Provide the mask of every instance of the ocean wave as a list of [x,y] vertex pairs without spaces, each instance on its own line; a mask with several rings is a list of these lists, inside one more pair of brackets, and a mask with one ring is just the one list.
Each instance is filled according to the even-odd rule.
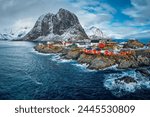
[[[112,94],[118,97],[121,97],[127,94],[132,93],[138,90],[150,88],[150,83],[149,79],[146,79],[148,78],[143,76],[139,73],[135,72],[135,70],[128,70],[130,71],[125,71],[117,73],[113,73],[108,75],[105,75],[104,86],[104,87],[112,92]],[[116,80],[121,78],[125,76],[128,76],[134,78],[134,80],[138,81],[135,84],[134,82],[130,83],[126,83],[121,81],[120,83],[116,82]]]
[[88,67],[89,65],[85,63],[83,64],[77,63],[73,63],[72,65],[78,68],[84,72],[96,72],[97,70],[88,69]]
[[61,60],[60,54],[55,54],[49,59],[56,62],[60,60]]
[[43,83],[41,82],[39,82],[36,80],[33,81],[38,85],[43,85]]
[[55,55],[54,53],[41,53],[37,51],[36,52],[34,48],[33,50],[32,48],[31,53],[33,53],[44,56]]
[[25,82],[29,82],[29,81],[34,83],[35,84],[39,85],[43,85],[43,83],[38,81],[36,78],[31,77],[31,75],[30,74],[26,74],[26,78],[24,80]]
[[75,61],[71,59],[62,59],[62,58],[57,62],[60,63],[70,63]]
[[118,65],[118,64],[114,65],[113,65],[102,70],[119,70],[117,69]]
[[52,56],[51,59],[51,60],[56,62],[59,63],[70,63],[75,61],[71,59],[64,59],[59,55],[61,54],[56,54]]

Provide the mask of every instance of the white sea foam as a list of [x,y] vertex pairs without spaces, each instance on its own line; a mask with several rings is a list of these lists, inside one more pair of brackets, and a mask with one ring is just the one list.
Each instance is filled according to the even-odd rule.
[[[130,71],[126,71],[119,73],[114,73],[107,75],[105,75],[104,85],[106,89],[110,90],[112,93],[113,94],[118,97],[120,97],[129,93],[134,92],[137,90],[139,90],[145,88],[150,88],[150,81],[148,81],[148,79],[140,74],[136,72],[134,71],[136,70],[128,70]],[[138,82],[136,83],[130,83],[128,84],[122,81],[117,82],[114,80],[121,78],[125,76],[128,76],[133,78]]]
[[60,54],[54,54],[50,59],[53,61],[57,62],[57,61],[61,60]]
[[150,81],[146,81],[148,82],[141,82],[141,85],[145,87],[146,88],[150,88]]
[[57,62],[60,63],[69,63],[75,61],[71,59],[67,60],[69,59],[62,59],[62,58]]
[[96,72],[98,70],[92,70],[87,68],[89,65],[85,63],[84,64],[76,63],[78,62],[72,64],[72,65],[78,68],[84,72]]
[[69,59],[70,60],[66,59],[64,59],[59,55],[61,54],[56,54],[52,56],[51,59],[51,60],[56,62],[59,63],[69,63],[74,61],[75,60]]
[[120,42],[119,44],[123,45],[127,43],[128,42]]
[[56,54],[50,53],[41,53],[37,51],[34,50],[36,49],[32,49],[31,52],[36,54],[44,56],[54,55]]
[[31,75],[25,72],[26,73],[28,77],[27,76],[27,81],[31,80],[33,82],[38,85],[43,85],[43,83],[38,81],[36,78],[33,78],[30,76]]
[[43,85],[43,83],[36,81],[34,82],[39,85]]
[[86,70],[88,66],[89,65],[85,64],[73,63],[72,65],[81,69],[82,70]]
[[117,70],[118,64],[114,65],[113,65],[102,70]]

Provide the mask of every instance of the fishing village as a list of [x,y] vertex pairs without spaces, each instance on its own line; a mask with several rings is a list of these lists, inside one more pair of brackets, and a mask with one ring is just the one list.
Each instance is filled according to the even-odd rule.
[[62,58],[66,59],[70,59],[77,60],[79,63],[88,65],[88,68],[98,70],[104,69],[111,66],[116,65],[118,69],[138,68],[141,67],[150,65],[150,45],[148,44],[144,44],[134,39],[128,40],[127,42],[117,43],[110,39],[106,39],[90,40],[87,39],[83,40],[79,40],[75,42],[68,41],[50,42],[40,43],[35,47],[34,47],[36,51],[43,53],[60,53]]

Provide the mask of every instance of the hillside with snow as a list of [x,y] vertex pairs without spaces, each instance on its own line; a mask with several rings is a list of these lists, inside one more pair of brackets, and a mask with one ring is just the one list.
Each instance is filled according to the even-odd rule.
[[86,32],[89,38],[92,39],[105,39],[106,37],[106,39],[109,38],[109,37],[104,34],[99,28],[93,26],[93,27],[90,28],[86,30]]
[[45,15],[40,16],[38,20],[36,22],[34,26],[30,32],[22,38],[22,40],[35,41],[47,41],[52,40],[50,41],[61,40],[77,40],[84,39],[88,38],[88,37],[81,25],[79,21],[77,16],[73,13],[65,9],[62,9],[62,8],[55,14],[49,13]]
[[10,30],[3,33],[0,33],[0,40],[15,40],[20,39],[26,35],[30,30],[32,28],[28,27],[22,27],[24,28],[20,28],[16,30],[11,30],[10,28]]

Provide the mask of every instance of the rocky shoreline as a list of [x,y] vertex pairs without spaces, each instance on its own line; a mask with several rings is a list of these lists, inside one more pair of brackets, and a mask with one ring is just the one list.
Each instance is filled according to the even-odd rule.
[[[50,47],[46,44],[38,45],[34,47],[35,50],[39,52],[46,53],[59,53],[61,58],[66,59],[71,59],[76,61],[80,64],[86,64],[89,69],[96,70],[106,70],[108,67],[108,71],[113,65],[116,69],[112,72],[105,75],[104,83],[104,87],[112,92],[112,94],[118,97],[120,97],[129,93],[134,92],[139,89],[145,89],[149,88],[150,84],[150,44],[143,44],[136,40],[129,40],[129,41],[123,44],[122,47],[117,54],[113,54],[110,56],[103,54],[98,55],[86,53],[83,51],[84,49],[79,47],[73,46],[67,47],[51,45]],[[124,52],[124,50],[130,50],[130,54],[118,54]]]
[[[101,55],[87,54],[83,52],[83,48],[75,47],[68,47],[56,46],[52,44],[50,47],[46,44],[38,45],[34,47],[35,50],[42,53],[60,53],[60,56],[64,59],[69,59],[76,60],[78,63],[87,65],[89,69],[96,70],[102,70],[112,66],[115,65],[117,66],[117,69],[135,69],[136,72],[141,74],[142,76],[150,78],[150,72],[145,68],[150,66],[150,50],[149,46],[146,46],[146,48],[144,48],[145,45],[136,41],[137,42],[135,45],[135,41],[127,41],[129,42],[125,43],[123,47],[124,47],[122,51],[125,49],[130,49],[131,54],[124,55],[116,54],[111,56],[107,56],[102,54]],[[125,77],[120,78],[115,81],[116,83],[123,82],[128,83],[126,84],[133,83],[137,83],[137,82],[133,77],[127,76],[123,76]]]
[[[55,46],[51,45],[50,49],[46,44],[44,45],[38,45],[34,47],[35,50],[42,53],[60,53],[62,58],[67,59],[71,59],[75,60],[80,63],[83,64],[87,64],[88,66],[88,68],[97,70],[104,69],[113,65],[117,65],[117,68],[120,69],[137,68],[143,67],[150,66],[150,48],[148,47],[149,48],[134,49],[130,50],[133,53],[129,55],[111,55],[113,56],[97,55],[87,54],[83,53],[82,48],[76,47],[71,47],[67,48],[59,46]],[[123,46],[128,46],[128,42]],[[130,46],[130,49],[132,48],[131,44]],[[140,44],[140,48],[141,46],[143,44]],[[135,44],[133,47],[135,48]],[[129,49],[129,47],[127,48]]]

